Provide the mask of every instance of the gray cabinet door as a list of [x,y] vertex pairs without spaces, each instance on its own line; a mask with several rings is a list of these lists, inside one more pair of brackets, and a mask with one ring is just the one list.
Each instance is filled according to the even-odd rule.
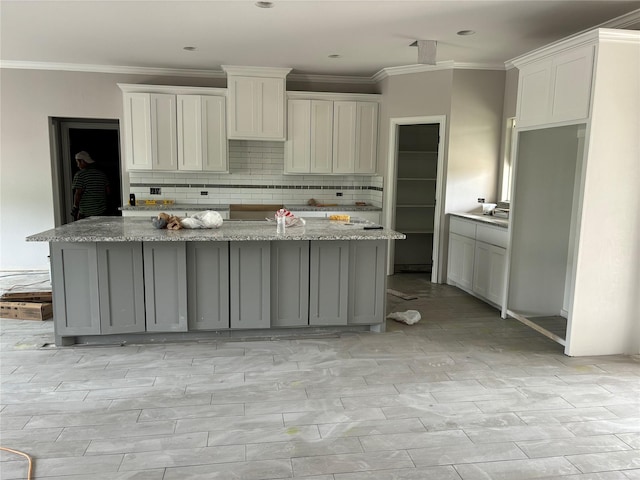
[[310,241],[310,270],[309,325],[346,325],[348,316],[348,289],[349,267],[349,241],[338,240],[340,241]]
[[103,242],[97,244],[97,256],[100,308],[101,328],[101,334],[111,334],[145,332],[144,278],[143,273],[142,242]]
[[55,333],[57,336],[90,335],[100,334],[100,306],[98,292],[98,279],[95,243],[71,243],[58,242],[50,244],[52,272],[54,318]]
[[383,323],[385,316],[386,279],[385,269],[387,245],[385,240],[378,240],[374,241],[350,241],[349,264],[349,289],[348,324],[370,324]]
[[159,332],[187,331],[186,272],[186,253],[185,242],[143,242],[146,325],[146,331]]
[[188,322],[189,330],[204,330],[225,329],[229,328],[229,242],[187,242],[187,282]]
[[265,241],[230,242],[230,262],[229,266],[230,274],[230,320],[231,328],[247,329],[264,328],[270,328],[270,242]]
[[309,322],[309,241],[271,241],[271,327],[281,327],[307,326]]

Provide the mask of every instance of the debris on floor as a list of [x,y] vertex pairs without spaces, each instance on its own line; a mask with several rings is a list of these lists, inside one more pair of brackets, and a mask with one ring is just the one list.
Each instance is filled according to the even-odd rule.
[[417,299],[418,297],[414,295],[405,294],[405,293],[395,290],[391,289],[387,289],[387,293],[405,300],[410,300]]
[[23,292],[5,293],[0,298],[0,318],[18,319],[27,320],[39,320],[37,321],[47,320],[53,317],[52,296],[52,291],[41,291],[39,292]]
[[417,323],[421,318],[421,314],[416,310],[407,310],[404,312],[393,312],[386,317],[409,325]]

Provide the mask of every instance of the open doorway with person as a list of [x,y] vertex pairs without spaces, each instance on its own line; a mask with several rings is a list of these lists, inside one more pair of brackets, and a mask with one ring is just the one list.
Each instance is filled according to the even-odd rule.
[[50,121],[52,154],[53,197],[55,221],[56,226],[62,225],[74,220],[74,195],[73,180],[80,167],[75,156],[80,152],[86,152],[92,161],[91,168],[100,170],[107,178],[109,186],[105,215],[112,216],[122,215],[119,209],[122,205],[120,149],[119,130],[119,121],[108,119],[85,119],[52,117]]

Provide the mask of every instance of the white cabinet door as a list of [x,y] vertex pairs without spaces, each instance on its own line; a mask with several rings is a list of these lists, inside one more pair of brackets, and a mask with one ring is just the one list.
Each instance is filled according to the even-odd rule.
[[151,146],[152,138],[151,132],[150,101],[150,95],[146,93],[125,93],[123,96],[123,119],[125,147],[125,156],[128,170],[148,170],[152,169],[152,150]]
[[334,106],[333,149],[333,173],[340,173],[345,174],[354,173],[355,167],[356,148],[357,102],[349,101],[335,101]]
[[524,127],[556,123],[584,119],[589,116],[592,78],[594,58],[594,45],[573,48],[549,58],[525,65],[520,68],[519,81],[517,127]]
[[220,96],[177,95],[178,170],[207,171],[228,171],[228,152],[226,136],[226,123],[225,98]]
[[311,139],[311,100],[296,99],[288,101],[288,114],[287,137],[285,144],[285,154],[284,173],[310,173]]
[[205,171],[228,172],[228,143],[226,129],[226,98],[222,96],[201,96],[202,106],[202,134],[203,162],[202,169]]
[[368,173],[372,174],[376,172],[377,158],[378,104],[373,102],[357,102],[356,146],[354,173]]
[[203,160],[202,153],[202,108],[201,97],[197,95],[177,95],[177,132],[178,154],[178,170],[202,170]]
[[288,103],[288,115],[287,138],[285,145],[285,173],[332,173],[333,137],[333,102],[322,100],[298,99],[291,99]]
[[519,79],[518,111],[517,122],[517,127],[523,127],[542,124],[547,121],[550,97],[551,75],[551,60],[533,63],[524,67],[520,70]]
[[151,143],[153,164],[152,170],[177,170],[177,138],[176,115],[176,96],[171,94],[150,94],[151,136]]
[[334,120],[333,115],[333,101],[327,100],[311,100],[311,116],[310,171],[312,173],[331,173],[333,164],[333,124]]
[[448,270],[447,283],[458,286],[464,289],[471,291],[473,284],[474,261],[475,251],[475,239],[459,235],[454,233],[450,233],[449,240]]
[[476,240],[473,281],[473,292],[482,297],[500,306],[503,304],[503,291],[505,279],[505,269],[506,249],[478,241]]
[[556,56],[553,61],[552,77],[553,79],[550,118],[551,122],[559,122],[589,117],[591,87],[594,53],[594,46],[581,47]]
[[228,131],[229,139],[256,139],[285,140],[284,128],[285,120],[285,80],[281,78],[269,78],[245,76],[228,76],[228,83],[229,94]]

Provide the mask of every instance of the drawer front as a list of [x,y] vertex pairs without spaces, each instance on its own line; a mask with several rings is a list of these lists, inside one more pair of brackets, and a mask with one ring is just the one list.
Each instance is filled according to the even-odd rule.
[[450,222],[450,232],[454,233],[471,238],[476,238],[476,222],[464,220],[456,217],[451,217]]
[[476,233],[476,239],[483,242],[504,248],[508,247],[507,246],[508,240],[508,230],[500,227],[496,227],[484,225],[478,225]]

